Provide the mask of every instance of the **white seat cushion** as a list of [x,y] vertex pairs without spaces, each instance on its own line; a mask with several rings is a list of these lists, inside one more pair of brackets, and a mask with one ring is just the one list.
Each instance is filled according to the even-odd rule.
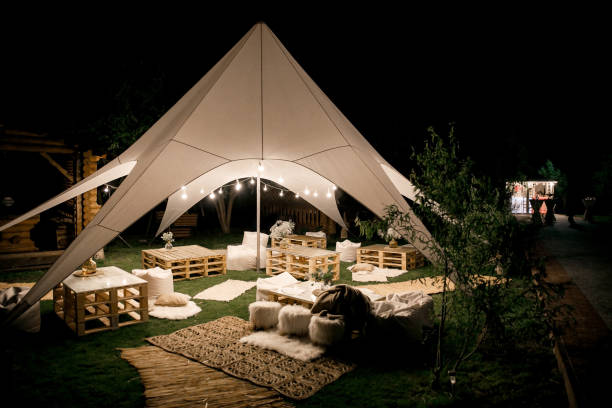
[[249,320],[255,329],[265,329],[275,327],[278,322],[278,317],[281,307],[280,303],[268,301],[257,301],[249,304]]
[[278,318],[278,325],[280,334],[285,334],[303,336],[309,334],[309,325],[312,315],[309,309],[299,305],[287,305],[280,310]]
[[[244,231],[242,244],[253,249],[256,249],[257,243],[257,232]],[[269,235],[260,232],[260,246],[267,247],[268,242],[269,238]]]
[[340,253],[340,261],[345,262],[355,262],[356,258],[356,251],[361,245],[361,243],[354,243],[348,240],[336,242],[336,251]]
[[308,236],[323,238],[327,237],[326,236],[326,233],[323,231],[318,231],[316,232],[306,232],[305,235]]
[[[226,257],[227,267],[228,270],[247,270],[256,268],[256,259],[257,255],[255,249],[245,245],[228,245]],[[266,248],[262,246],[260,249],[260,262],[259,264],[260,268],[265,268],[267,256]]]

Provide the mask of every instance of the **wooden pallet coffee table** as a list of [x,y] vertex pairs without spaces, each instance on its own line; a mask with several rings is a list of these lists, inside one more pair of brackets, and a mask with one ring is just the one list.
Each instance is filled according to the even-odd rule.
[[425,262],[424,256],[412,246],[405,246],[393,248],[380,244],[376,244],[364,247],[357,248],[357,263],[367,263],[372,264],[380,268],[398,268],[404,270],[414,269],[423,266]]
[[212,250],[196,245],[190,245],[188,246],[178,246],[168,250],[164,248],[158,249],[142,250],[142,265],[144,269],[159,267],[163,269],[169,269],[172,271],[174,280],[178,280],[191,279],[215,275],[226,274],[226,254],[225,250]]
[[123,326],[145,322],[148,318],[148,282],[115,266],[97,268],[97,275],[85,277],[71,275],[67,278],[53,290],[54,311],[78,336],[108,330],[115,330]]
[[[288,235],[286,238],[290,241],[289,243],[293,245],[303,246],[307,247],[316,248],[326,249],[327,245],[326,237],[317,237],[302,235]],[[275,248],[280,246],[280,243],[283,238],[277,238],[271,237],[271,247]]]
[[299,279],[309,279],[315,271],[324,272],[333,271],[333,280],[338,280],[340,277],[340,253],[318,248],[313,248],[295,245],[291,245],[284,249],[279,247],[267,249],[266,274],[272,276],[284,272],[288,272],[293,276]]

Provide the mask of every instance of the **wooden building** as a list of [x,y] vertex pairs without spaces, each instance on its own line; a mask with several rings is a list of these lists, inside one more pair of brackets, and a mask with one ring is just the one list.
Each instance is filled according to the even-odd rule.
[[[93,155],[91,151],[81,152],[77,146],[66,144],[64,140],[37,133],[10,129],[0,125],[0,171],[3,175],[0,179],[0,225],[13,219],[61,192],[96,171],[101,156]],[[0,233],[0,271],[18,269],[42,268],[47,267],[57,259],[74,238],[93,218],[100,208],[97,197],[97,188],[78,197],[31,218]]]

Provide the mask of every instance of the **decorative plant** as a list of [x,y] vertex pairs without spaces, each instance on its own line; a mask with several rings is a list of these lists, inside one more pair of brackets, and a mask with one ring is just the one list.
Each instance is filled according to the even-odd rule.
[[161,238],[166,244],[174,242],[173,233],[171,232],[165,232],[167,233],[163,233]]
[[330,284],[334,276],[333,271],[316,271],[312,273],[311,278],[316,281],[320,282],[324,282],[327,286],[328,285]]
[[287,221],[277,220],[275,224],[270,228],[270,236],[274,238],[283,238],[293,233],[294,228],[296,224],[291,220]]

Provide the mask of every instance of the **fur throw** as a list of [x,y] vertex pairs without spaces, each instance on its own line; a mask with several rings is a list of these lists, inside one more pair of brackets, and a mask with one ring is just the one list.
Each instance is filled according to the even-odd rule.
[[257,301],[249,304],[249,312],[250,316],[249,320],[255,329],[265,329],[275,327],[278,323],[278,317],[281,307],[280,303],[268,301]]
[[309,325],[312,315],[309,309],[299,305],[287,305],[282,308],[279,313],[278,320],[279,332],[282,334],[292,334],[300,336],[304,336],[309,334]]
[[193,301],[189,301],[185,306],[175,307],[177,306],[156,306],[151,310],[149,312],[149,316],[174,320],[179,320],[186,319],[190,317],[195,315],[201,311],[201,308],[194,303]]
[[274,351],[302,361],[309,361],[318,358],[325,352],[324,348],[313,344],[306,338],[289,337],[282,335],[275,331],[258,331],[240,339],[240,342],[249,344]]

